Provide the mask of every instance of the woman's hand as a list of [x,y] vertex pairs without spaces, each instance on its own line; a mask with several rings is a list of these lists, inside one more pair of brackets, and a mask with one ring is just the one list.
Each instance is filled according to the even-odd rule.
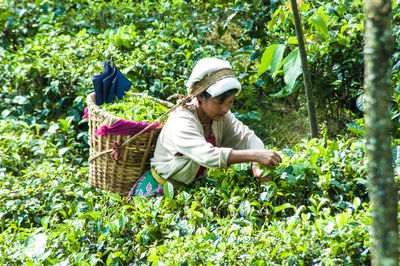
[[273,168],[277,166],[281,163],[282,160],[280,156],[277,152],[270,150],[258,150],[257,152],[257,156],[256,161],[261,164],[268,167],[269,168]]
[[248,162],[256,162],[260,164],[268,167],[271,168],[278,166],[281,161],[281,158],[277,152],[270,150],[232,150],[228,158],[227,164],[229,165],[237,163]]
[[252,167],[253,175],[261,182],[269,181],[271,177],[267,176],[263,177],[263,170],[256,166],[254,163],[255,162],[268,167],[273,168],[279,165],[282,160],[280,156],[277,152],[270,150],[232,150],[228,158],[227,164],[229,165],[237,163],[248,162],[252,162]]
[[264,176],[263,177],[264,171],[258,167],[257,166],[255,163],[251,163],[251,164],[253,175],[259,182],[264,182],[269,181],[271,180],[269,176],[268,175]]

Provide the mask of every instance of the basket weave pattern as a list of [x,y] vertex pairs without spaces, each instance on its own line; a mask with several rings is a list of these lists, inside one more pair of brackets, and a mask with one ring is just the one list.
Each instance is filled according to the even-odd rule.
[[[89,162],[89,183],[96,188],[119,194],[122,196],[126,196],[131,188],[137,180],[145,171],[149,170],[150,166],[149,160],[152,156],[154,152],[156,141],[162,127],[162,123],[159,127],[149,132],[145,132],[141,134],[133,141],[118,151],[115,157],[120,157],[119,160],[112,160],[110,153],[106,153],[90,161]],[[95,131],[102,125],[111,126],[120,119],[106,112],[96,105],[95,94],[91,93],[87,98],[89,121],[89,135],[90,157],[93,157],[99,153],[113,148],[114,143],[123,143],[134,135],[94,135]]]

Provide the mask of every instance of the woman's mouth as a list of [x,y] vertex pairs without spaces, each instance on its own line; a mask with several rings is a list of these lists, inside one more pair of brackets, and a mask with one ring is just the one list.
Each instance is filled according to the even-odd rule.
[[222,118],[225,114],[217,114],[216,113],[215,118],[218,119]]

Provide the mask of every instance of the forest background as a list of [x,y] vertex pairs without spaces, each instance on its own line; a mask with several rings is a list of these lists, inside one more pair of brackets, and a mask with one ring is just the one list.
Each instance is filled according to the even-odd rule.
[[[0,60],[0,181],[0,263],[5,264],[118,264],[159,262],[167,264],[221,263],[256,264],[370,264],[370,208],[365,167],[363,104],[363,78],[364,17],[362,1],[298,1],[315,98],[320,134],[319,139],[310,139],[308,118],[296,38],[289,1],[144,1],[4,1],[0,3]],[[236,116],[256,132],[268,147],[282,151],[283,164],[270,172],[273,181],[260,184],[252,180],[248,164],[237,165],[227,170],[212,170],[208,179],[197,183],[190,188],[177,190],[163,198],[128,201],[118,195],[93,189],[88,183],[88,121],[82,118],[87,94],[93,91],[92,77],[101,72],[104,61],[114,57],[116,64],[133,84],[133,89],[163,99],[173,94],[186,92],[184,84],[196,61],[205,56],[216,56],[230,62],[244,88],[232,109]],[[399,184],[400,148],[399,103],[400,99],[399,66],[399,1],[393,1],[393,49],[392,148],[396,183]]]

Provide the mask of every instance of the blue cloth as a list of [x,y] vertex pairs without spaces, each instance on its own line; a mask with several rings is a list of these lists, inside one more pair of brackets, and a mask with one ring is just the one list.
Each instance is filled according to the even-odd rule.
[[112,74],[112,68],[108,61],[105,61],[103,67],[103,73],[98,75],[95,75],[92,80],[94,88],[96,99],[97,106],[103,104],[104,100],[104,96],[103,81],[104,79]]
[[105,61],[103,67],[103,73],[99,75],[95,75],[92,80],[96,97],[96,101],[97,105],[102,105],[104,102],[109,103],[113,102],[116,95],[118,99],[122,99],[125,93],[129,89],[132,84],[120,71],[114,64],[108,61]]

